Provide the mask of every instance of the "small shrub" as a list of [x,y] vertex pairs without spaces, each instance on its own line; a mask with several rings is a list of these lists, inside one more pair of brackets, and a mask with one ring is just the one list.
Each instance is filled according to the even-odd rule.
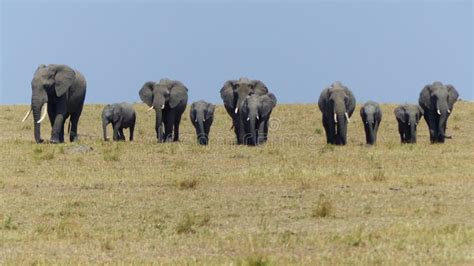
[[188,179],[179,181],[178,184],[179,189],[183,190],[194,189],[196,188],[199,182],[198,180],[193,178],[194,179]]
[[324,197],[322,196],[313,208],[312,210],[311,217],[316,218],[322,218],[329,217],[333,211],[332,205],[330,201],[329,201]]
[[318,135],[322,135],[322,129],[318,128],[315,129],[315,134]]

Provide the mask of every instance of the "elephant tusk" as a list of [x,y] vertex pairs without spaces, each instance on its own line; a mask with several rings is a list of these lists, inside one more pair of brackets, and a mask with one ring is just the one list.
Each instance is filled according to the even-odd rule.
[[47,113],[47,105],[45,105],[45,109],[44,107],[42,115],[41,117],[37,122],[38,124],[42,122],[45,118]]
[[154,106],[151,106],[150,108],[145,111],[148,112],[154,109]]
[[207,119],[203,119],[203,122],[207,121],[205,120]]
[[195,123],[196,122],[199,120],[195,119]]
[[250,119],[250,117],[247,117],[247,121],[251,120]]
[[31,113],[32,109],[30,108],[28,112],[26,114],[22,120],[23,123],[27,118],[28,118]]
[[451,110],[449,109],[447,111],[449,115],[451,112]]
[[161,107],[161,109],[164,109],[165,107],[164,103]]
[[259,120],[259,116],[257,114],[256,119]]
[[337,115],[335,112],[334,115],[334,121],[337,125],[338,121],[337,119]]
[[441,112],[438,108],[437,111],[438,115],[441,115]]
[[345,112],[345,117],[346,117],[349,124],[350,120],[349,116],[347,112]]
[[235,110],[235,114],[239,113],[238,112],[238,107],[236,107]]

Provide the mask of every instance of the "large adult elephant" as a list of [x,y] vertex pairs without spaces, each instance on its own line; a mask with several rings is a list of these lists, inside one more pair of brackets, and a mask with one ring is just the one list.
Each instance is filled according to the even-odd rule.
[[273,109],[277,105],[277,100],[273,93],[269,93],[264,95],[258,95],[254,94],[247,96],[241,106],[241,113],[240,111],[241,118],[244,122],[244,128],[243,126],[244,136],[244,144],[250,145],[254,146],[266,142],[268,135],[269,120]]
[[224,103],[224,106],[227,112],[232,119],[234,131],[237,139],[237,144],[242,144],[244,137],[244,130],[243,132],[244,122],[240,117],[240,107],[247,96],[252,94],[261,95],[267,94],[269,92],[268,89],[264,83],[258,80],[250,80],[242,76],[239,80],[230,80],[226,81],[220,91],[221,97]]
[[[139,92],[139,95],[142,101],[150,107],[147,111],[155,110],[156,116],[155,130],[158,142],[172,141],[179,141],[179,129],[181,117],[186,107],[188,99],[188,90],[182,82],[168,79],[162,79],[158,82],[148,81],[143,86]],[[164,126],[164,135],[163,132],[163,124]]]
[[345,145],[347,142],[347,125],[350,121],[350,118],[355,110],[356,100],[352,92],[341,83],[337,81],[322,91],[318,103],[319,108],[322,113],[322,120],[325,130],[328,144]]
[[427,122],[429,129],[431,143],[444,143],[445,139],[451,137],[446,135],[447,121],[459,96],[457,90],[451,85],[445,85],[440,82],[436,82],[426,85],[421,91],[419,99],[419,105],[423,108],[425,121]]
[[[52,129],[50,143],[64,143],[64,124],[66,119],[70,117],[70,142],[74,141],[78,139],[77,128],[79,119],[82,112],[86,93],[86,81],[84,77],[80,72],[65,65],[53,64],[48,65],[40,65],[35,72],[31,84],[32,90],[31,105],[30,109],[23,119],[25,121],[32,111],[34,119],[34,136],[36,143],[43,143],[40,132],[40,124],[48,114]],[[41,111],[45,104],[45,108]]]

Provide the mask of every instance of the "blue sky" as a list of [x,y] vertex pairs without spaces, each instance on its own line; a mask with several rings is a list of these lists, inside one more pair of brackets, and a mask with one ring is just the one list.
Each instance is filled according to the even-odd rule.
[[179,2],[127,1],[66,1],[15,1],[3,0],[1,6],[1,104],[24,104],[30,102],[31,90],[30,84],[33,73],[39,64],[58,63],[67,64],[81,71],[89,82],[86,103],[139,102],[138,91],[144,82],[165,77],[181,80],[189,89],[190,101],[202,99],[221,104],[219,90],[225,81],[243,76],[264,81],[281,103],[316,103],[322,89],[337,79],[352,89],[358,101],[363,102],[370,99],[382,102],[417,102],[419,92],[425,84],[438,80],[455,85],[463,99],[473,100],[473,1],[315,1],[311,2],[275,1],[240,2],[234,1],[183,1]]

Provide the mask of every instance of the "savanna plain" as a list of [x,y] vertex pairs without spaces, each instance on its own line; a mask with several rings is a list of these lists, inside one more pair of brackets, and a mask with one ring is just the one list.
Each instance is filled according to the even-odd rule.
[[[0,264],[149,264],[223,264],[246,265],[287,264],[453,264],[474,265],[474,130],[474,103],[461,101],[456,104],[448,123],[448,134],[454,136],[444,144],[430,145],[426,123],[422,120],[418,126],[418,144],[400,144],[393,104],[382,104],[383,116],[376,147],[366,147],[362,123],[357,108],[348,127],[348,145],[343,147],[327,145],[317,104],[291,105],[278,105],[273,112],[268,143],[258,147],[235,146],[230,119],[222,106],[217,106],[208,147],[198,146],[187,109],[181,123],[181,142],[156,144],[154,129],[154,113],[145,113],[145,104],[135,104],[137,119],[134,142],[103,142],[100,114],[104,105],[86,105],[79,124],[80,142],[55,145],[34,145],[32,117],[22,124],[21,119],[28,109],[27,105],[0,105],[0,166]],[[48,140],[50,132],[49,121],[44,121],[41,136]]]

